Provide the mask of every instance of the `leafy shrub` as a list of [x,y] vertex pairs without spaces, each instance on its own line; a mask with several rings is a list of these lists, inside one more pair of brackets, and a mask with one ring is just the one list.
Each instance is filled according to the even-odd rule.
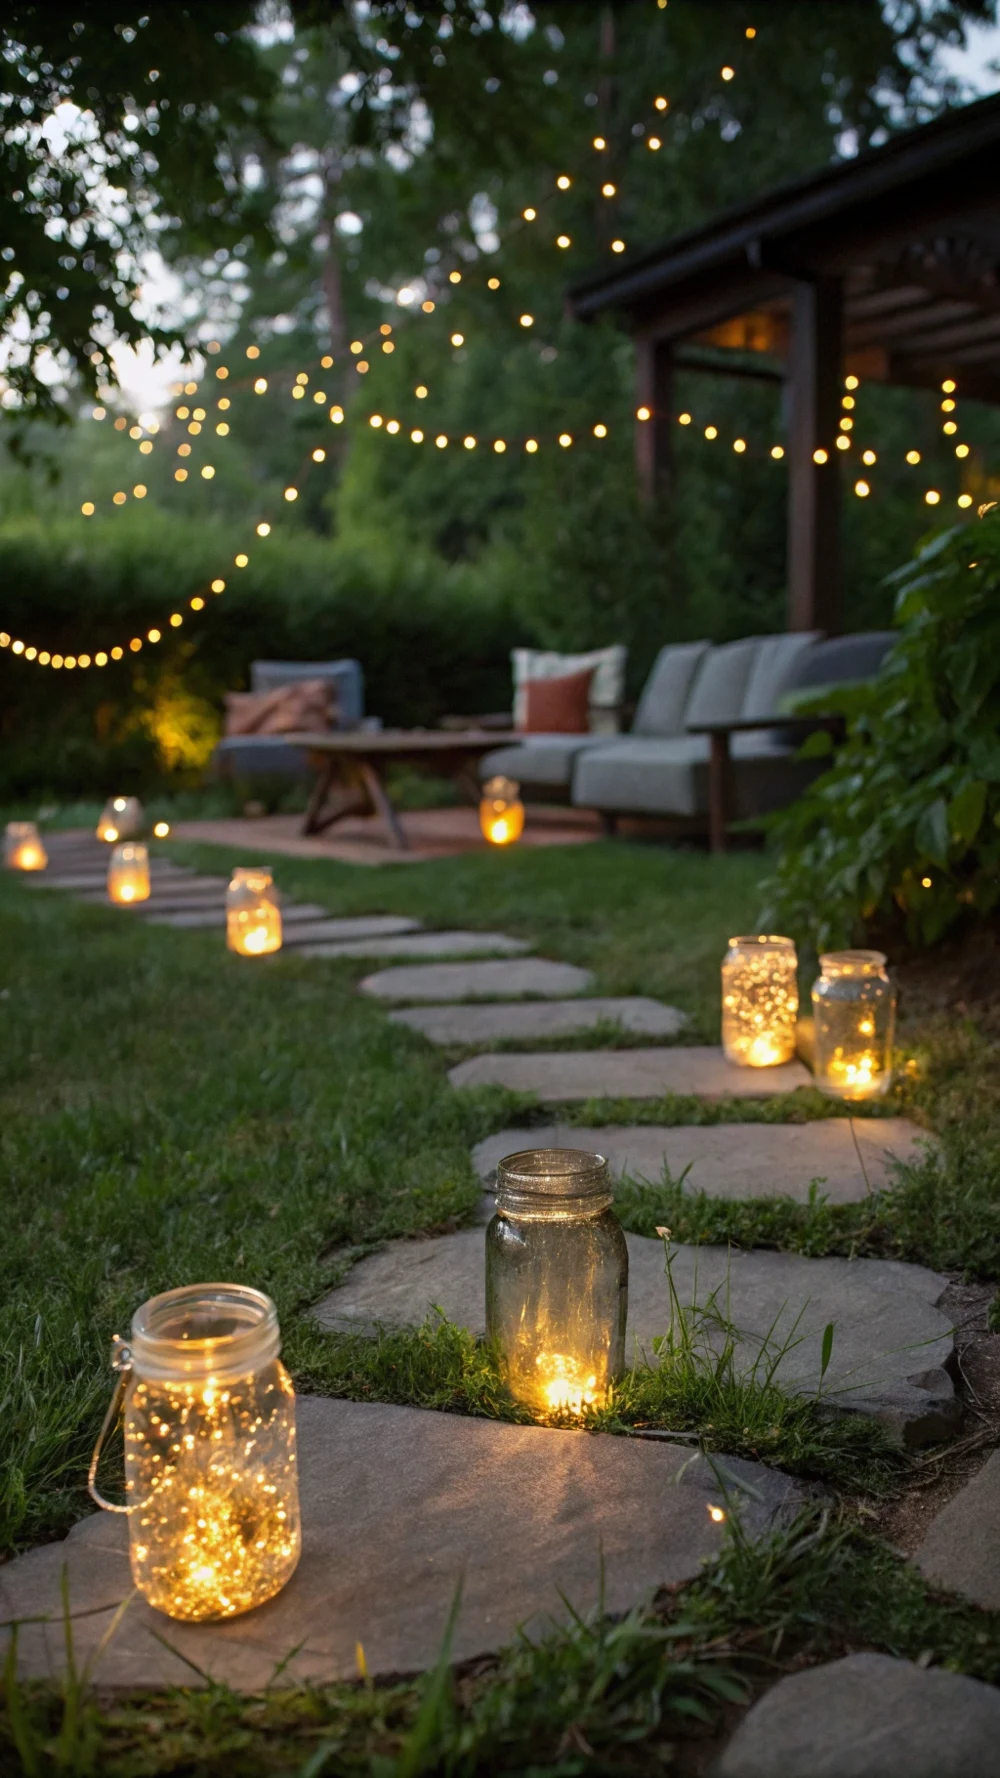
[[891,578],[896,587],[896,618],[901,633],[875,682],[844,695],[842,707],[849,720],[847,737],[829,770],[774,825],[780,856],[776,874],[767,887],[771,903],[765,919],[811,939],[822,949],[873,934],[930,946],[960,922],[988,916],[1000,901],[1000,512],[992,511],[973,527],[963,526],[938,536]]

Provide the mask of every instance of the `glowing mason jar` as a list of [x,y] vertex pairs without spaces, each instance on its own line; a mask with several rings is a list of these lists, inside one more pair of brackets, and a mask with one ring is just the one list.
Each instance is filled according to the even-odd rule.
[[798,1006],[797,957],[794,943],[786,937],[764,935],[732,937],[722,967],[722,1045],[728,1061],[750,1067],[766,1067],[790,1061],[795,1055]]
[[261,1292],[235,1284],[206,1284],[176,1289],[147,1301],[134,1315],[129,1343],[116,1342],[113,1364],[124,1375],[125,1508],[111,1506],[98,1492],[95,1479],[101,1440],[91,1463],[90,1488],[99,1505],[128,1513],[131,1569],[135,1585],[152,1606],[176,1619],[199,1620],[232,1617],[264,1603],[284,1587],[300,1559],[301,1535],[296,1462],[294,1390],[280,1359],[280,1335],[274,1303]]
[[486,1232],[486,1333],[496,1348],[513,1397],[540,1413],[577,1415],[606,1401],[610,1385],[624,1368],[629,1258],[622,1230],[611,1209],[613,1196],[606,1159],[599,1155],[569,1148],[520,1151],[500,1160],[497,1173],[496,1213]]
[[525,816],[524,806],[520,798],[520,787],[518,783],[503,776],[496,776],[483,783],[479,812],[481,831],[489,842],[496,845],[505,845],[517,841],[523,832]]
[[9,822],[5,830],[3,856],[5,866],[11,870],[29,871],[44,870],[48,862],[47,854],[35,822]]
[[845,1100],[860,1101],[881,1098],[891,1087],[896,993],[886,971],[886,956],[878,951],[854,950],[820,956],[821,975],[813,985],[812,998],[815,1021],[815,1084],[825,1095]]
[[107,886],[109,901],[118,904],[131,904],[147,900],[150,895],[150,880],[148,850],[144,844],[127,843],[115,845],[109,861]]
[[105,804],[98,822],[96,833],[97,838],[111,844],[124,840],[137,838],[144,831],[145,817],[140,800],[135,797],[119,797],[108,800]]
[[228,948],[242,955],[260,955],[280,950],[282,943],[282,921],[278,891],[273,882],[271,871],[266,867],[240,867],[234,870],[227,893],[226,906]]

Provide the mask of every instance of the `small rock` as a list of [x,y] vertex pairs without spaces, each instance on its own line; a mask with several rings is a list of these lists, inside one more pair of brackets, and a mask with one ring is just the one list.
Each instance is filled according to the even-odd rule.
[[961,1594],[985,1610],[1000,1611],[1000,1451],[994,1451],[980,1470],[937,1514],[913,1559],[927,1581],[945,1591]]

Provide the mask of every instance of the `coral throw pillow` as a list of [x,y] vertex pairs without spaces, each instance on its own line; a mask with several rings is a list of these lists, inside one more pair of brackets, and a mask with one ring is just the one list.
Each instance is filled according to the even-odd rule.
[[332,726],[334,714],[332,688],[328,682],[319,679],[298,681],[265,693],[228,693],[225,698],[226,710],[225,733],[229,735],[273,734],[326,731]]
[[595,669],[590,668],[584,671],[562,676],[528,681],[525,686],[526,700],[525,733],[584,733],[588,732],[590,692]]

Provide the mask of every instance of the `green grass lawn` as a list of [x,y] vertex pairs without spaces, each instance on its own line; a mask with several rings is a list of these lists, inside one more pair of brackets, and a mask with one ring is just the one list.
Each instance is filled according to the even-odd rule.
[[[448,1328],[367,1341],[318,1331],[307,1309],[361,1255],[386,1238],[458,1227],[479,1198],[468,1149],[484,1135],[536,1110],[497,1088],[456,1095],[445,1079],[448,1060],[354,991],[370,963],[232,958],[220,934],[157,929],[6,876],[0,879],[0,1204],[0,1549],[10,1552],[62,1533],[88,1505],[84,1487],[88,1456],[111,1389],[108,1342],[149,1294],[211,1276],[257,1285],[277,1300],[289,1366],[300,1388],[477,1413],[509,1414],[495,1373],[476,1343]],[[686,1041],[718,1041],[719,963],[730,933],[755,929],[762,859],[749,853],[720,858],[635,844],[604,843],[371,869],[280,859],[275,874],[284,890],[341,914],[386,912],[524,935],[545,955],[593,967],[602,992],[662,995],[689,1014]],[[952,1026],[908,1036],[913,1067],[887,1109],[905,1109],[942,1133],[944,1161],[911,1169],[891,1196],[862,1207],[713,1204],[665,1182],[658,1193],[622,1187],[622,1220],[645,1233],[666,1220],[679,1238],[758,1240],[811,1252],[879,1252],[1000,1279],[1000,1121],[995,1048],[970,1028]],[[385,1747],[385,1774],[443,1769],[409,1754],[423,1694],[411,1687],[394,1694],[338,1691],[282,1705],[254,1728],[251,1705],[227,1697],[164,1704],[160,1741],[120,1713],[95,1728],[96,1765],[38,1765],[38,1769],[121,1773],[369,1771]],[[671,1380],[635,1377],[603,1424],[687,1425],[721,1447],[757,1455],[852,1493],[901,1485],[901,1463],[868,1422],[826,1420],[811,1404],[743,1393],[734,1379],[681,1371]],[[466,1771],[527,1769],[476,1763],[501,1730],[475,1731],[506,1698],[543,1687],[542,1668],[513,1655],[493,1687],[447,1706],[470,1735]],[[564,1640],[562,1661],[608,1680],[591,1708],[591,1736],[609,1734],[616,1665],[592,1639],[585,1650]],[[658,1770],[666,1702],[652,1721],[637,1713],[637,1770]],[[992,1619],[988,1660],[964,1614],[956,1664],[994,1676]],[[902,1618],[921,1624],[932,1608],[907,1578],[906,1609],[892,1634],[909,1649]],[[228,869],[233,854],[176,844],[173,853],[201,866]],[[641,1108],[661,1122],[691,1117],[690,1101]],[[818,1094],[798,1094],[798,1116],[837,1114]],[[649,1625],[636,1628],[635,1671],[648,1669]],[[621,1118],[622,1105],[579,1107],[580,1120]],[[633,1769],[555,1761],[545,1771]],[[707,1673],[699,1669],[689,1684],[711,1703]],[[887,1558],[851,1545],[854,1566]],[[325,1738],[342,1750],[310,1767]],[[788,1576],[768,1580],[773,1610]],[[38,1699],[39,1723],[57,1706]],[[767,1101],[748,1114],[776,1115]]]

